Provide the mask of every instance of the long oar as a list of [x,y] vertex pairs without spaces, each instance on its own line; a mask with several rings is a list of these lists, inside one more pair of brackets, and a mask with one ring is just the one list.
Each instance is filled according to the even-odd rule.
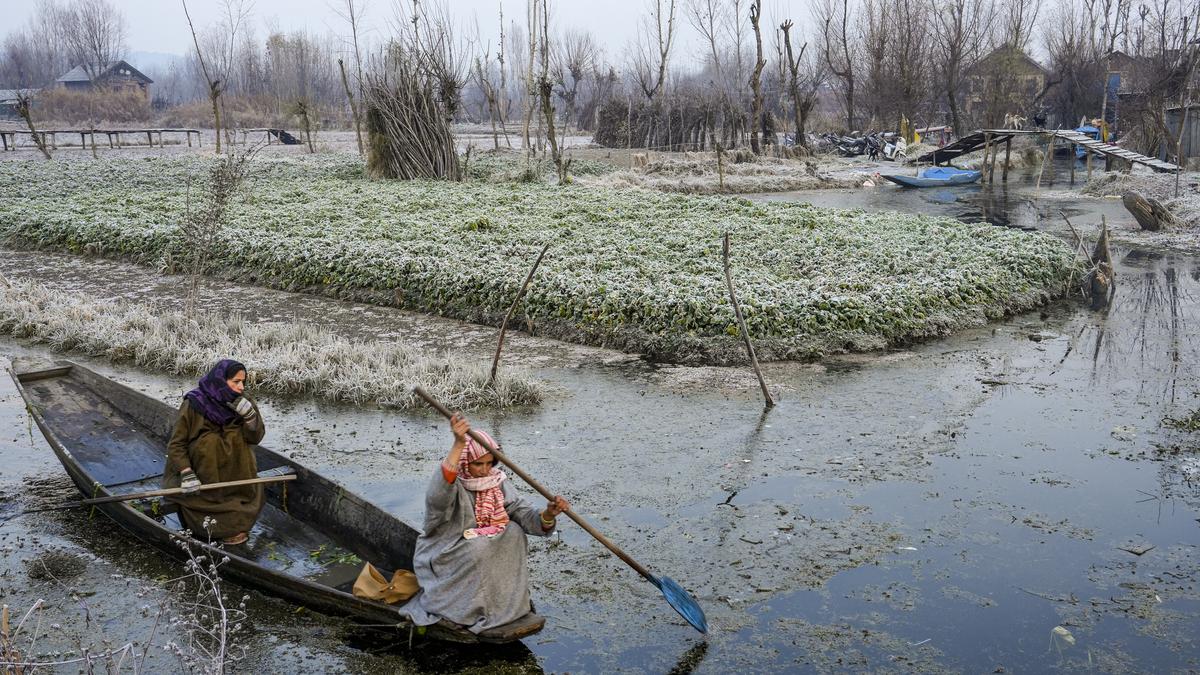
[[[21,515],[110,503],[184,494],[183,488],[165,488],[151,491],[80,500],[42,508],[24,510],[16,514],[0,519],[0,525]],[[256,478],[206,484],[197,487],[196,492],[247,485],[273,483],[295,480],[297,477],[291,467],[284,466],[260,472]]]
[[[572,510],[568,509],[564,513],[620,559],[661,590],[668,603],[690,624],[702,633],[707,633],[707,624],[704,612],[695,599],[675,581],[665,576],[656,576],[623,551]],[[553,501],[554,495],[515,464],[497,448],[472,429],[468,433],[478,444],[490,451],[497,460],[505,464],[524,481],[547,499]],[[420,386],[414,388],[414,392],[436,410],[449,419],[454,414],[441,404]]]

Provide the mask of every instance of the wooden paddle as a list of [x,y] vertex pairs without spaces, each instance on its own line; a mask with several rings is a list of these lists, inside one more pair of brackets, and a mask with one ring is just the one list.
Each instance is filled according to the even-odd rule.
[[[665,576],[657,577],[612,542],[572,510],[569,509],[563,512],[615,555],[662,591],[669,604],[690,624],[702,633],[707,633],[707,624],[704,612],[695,599],[675,581]],[[556,496],[526,473],[476,431],[472,428],[468,433],[476,442],[493,454],[496,460],[504,464],[535,490],[548,500],[553,501]],[[449,420],[454,414],[441,404],[420,386],[412,391]]]
[[[43,508],[25,510],[0,520],[0,525],[21,515],[110,503],[184,494],[183,488],[166,488],[157,490],[80,500]],[[292,467],[283,466],[260,472],[256,478],[199,485],[195,492],[247,485],[272,483],[296,480],[297,478]]]

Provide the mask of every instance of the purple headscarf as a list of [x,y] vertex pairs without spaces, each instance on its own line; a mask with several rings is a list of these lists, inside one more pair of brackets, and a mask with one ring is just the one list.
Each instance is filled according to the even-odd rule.
[[241,363],[231,359],[224,359],[217,363],[204,377],[199,380],[198,387],[185,394],[184,398],[190,402],[193,408],[211,422],[221,426],[228,425],[237,418],[236,413],[226,405],[236,399],[238,395],[225,382],[245,368]]

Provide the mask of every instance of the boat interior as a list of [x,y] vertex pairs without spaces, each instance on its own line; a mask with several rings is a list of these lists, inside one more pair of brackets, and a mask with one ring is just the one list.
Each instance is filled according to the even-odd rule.
[[[130,494],[159,489],[165,461],[166,443],[174,423],[175,411],[162,403],[112,383],[79,367],[64,367],[17,375],[30,401],[82,473],[95,482],[91,489],[93,496]],[[303,500],[305,486],[295,482],[269,485],[266,504],[246,544],[227,548],[227,552],[263,567],[348,592],[362,567],[361,551],[351,551],[331,533],[338,529],[321,527],[323,519],[299,517],[294,507],[310,505],[311,500]],[[153,499],[123,503],[126,508],[137,509],[174,533],[183,528],[172,504]],[[260,448],[257,457],[259,472],[287,465],[283,457]],[[376,556],[370,561],[388,574],[398,566]],[[411,553],[397,555],[411,562]],[[312,483],[311,474],[304,483]],[[79,485],[79,475],[72,475]]]

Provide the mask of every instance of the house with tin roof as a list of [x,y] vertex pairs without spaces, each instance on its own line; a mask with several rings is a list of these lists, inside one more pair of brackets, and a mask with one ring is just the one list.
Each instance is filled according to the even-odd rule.
[[77,65],[56,80],[56,86],[77,91],[93,90],[99,88],[114,90],[138,89],[145,96],[149,97],[149,86],[154,83],[151,79],[124,60],[117,60],[108,63],[93,77],[83,65]]

